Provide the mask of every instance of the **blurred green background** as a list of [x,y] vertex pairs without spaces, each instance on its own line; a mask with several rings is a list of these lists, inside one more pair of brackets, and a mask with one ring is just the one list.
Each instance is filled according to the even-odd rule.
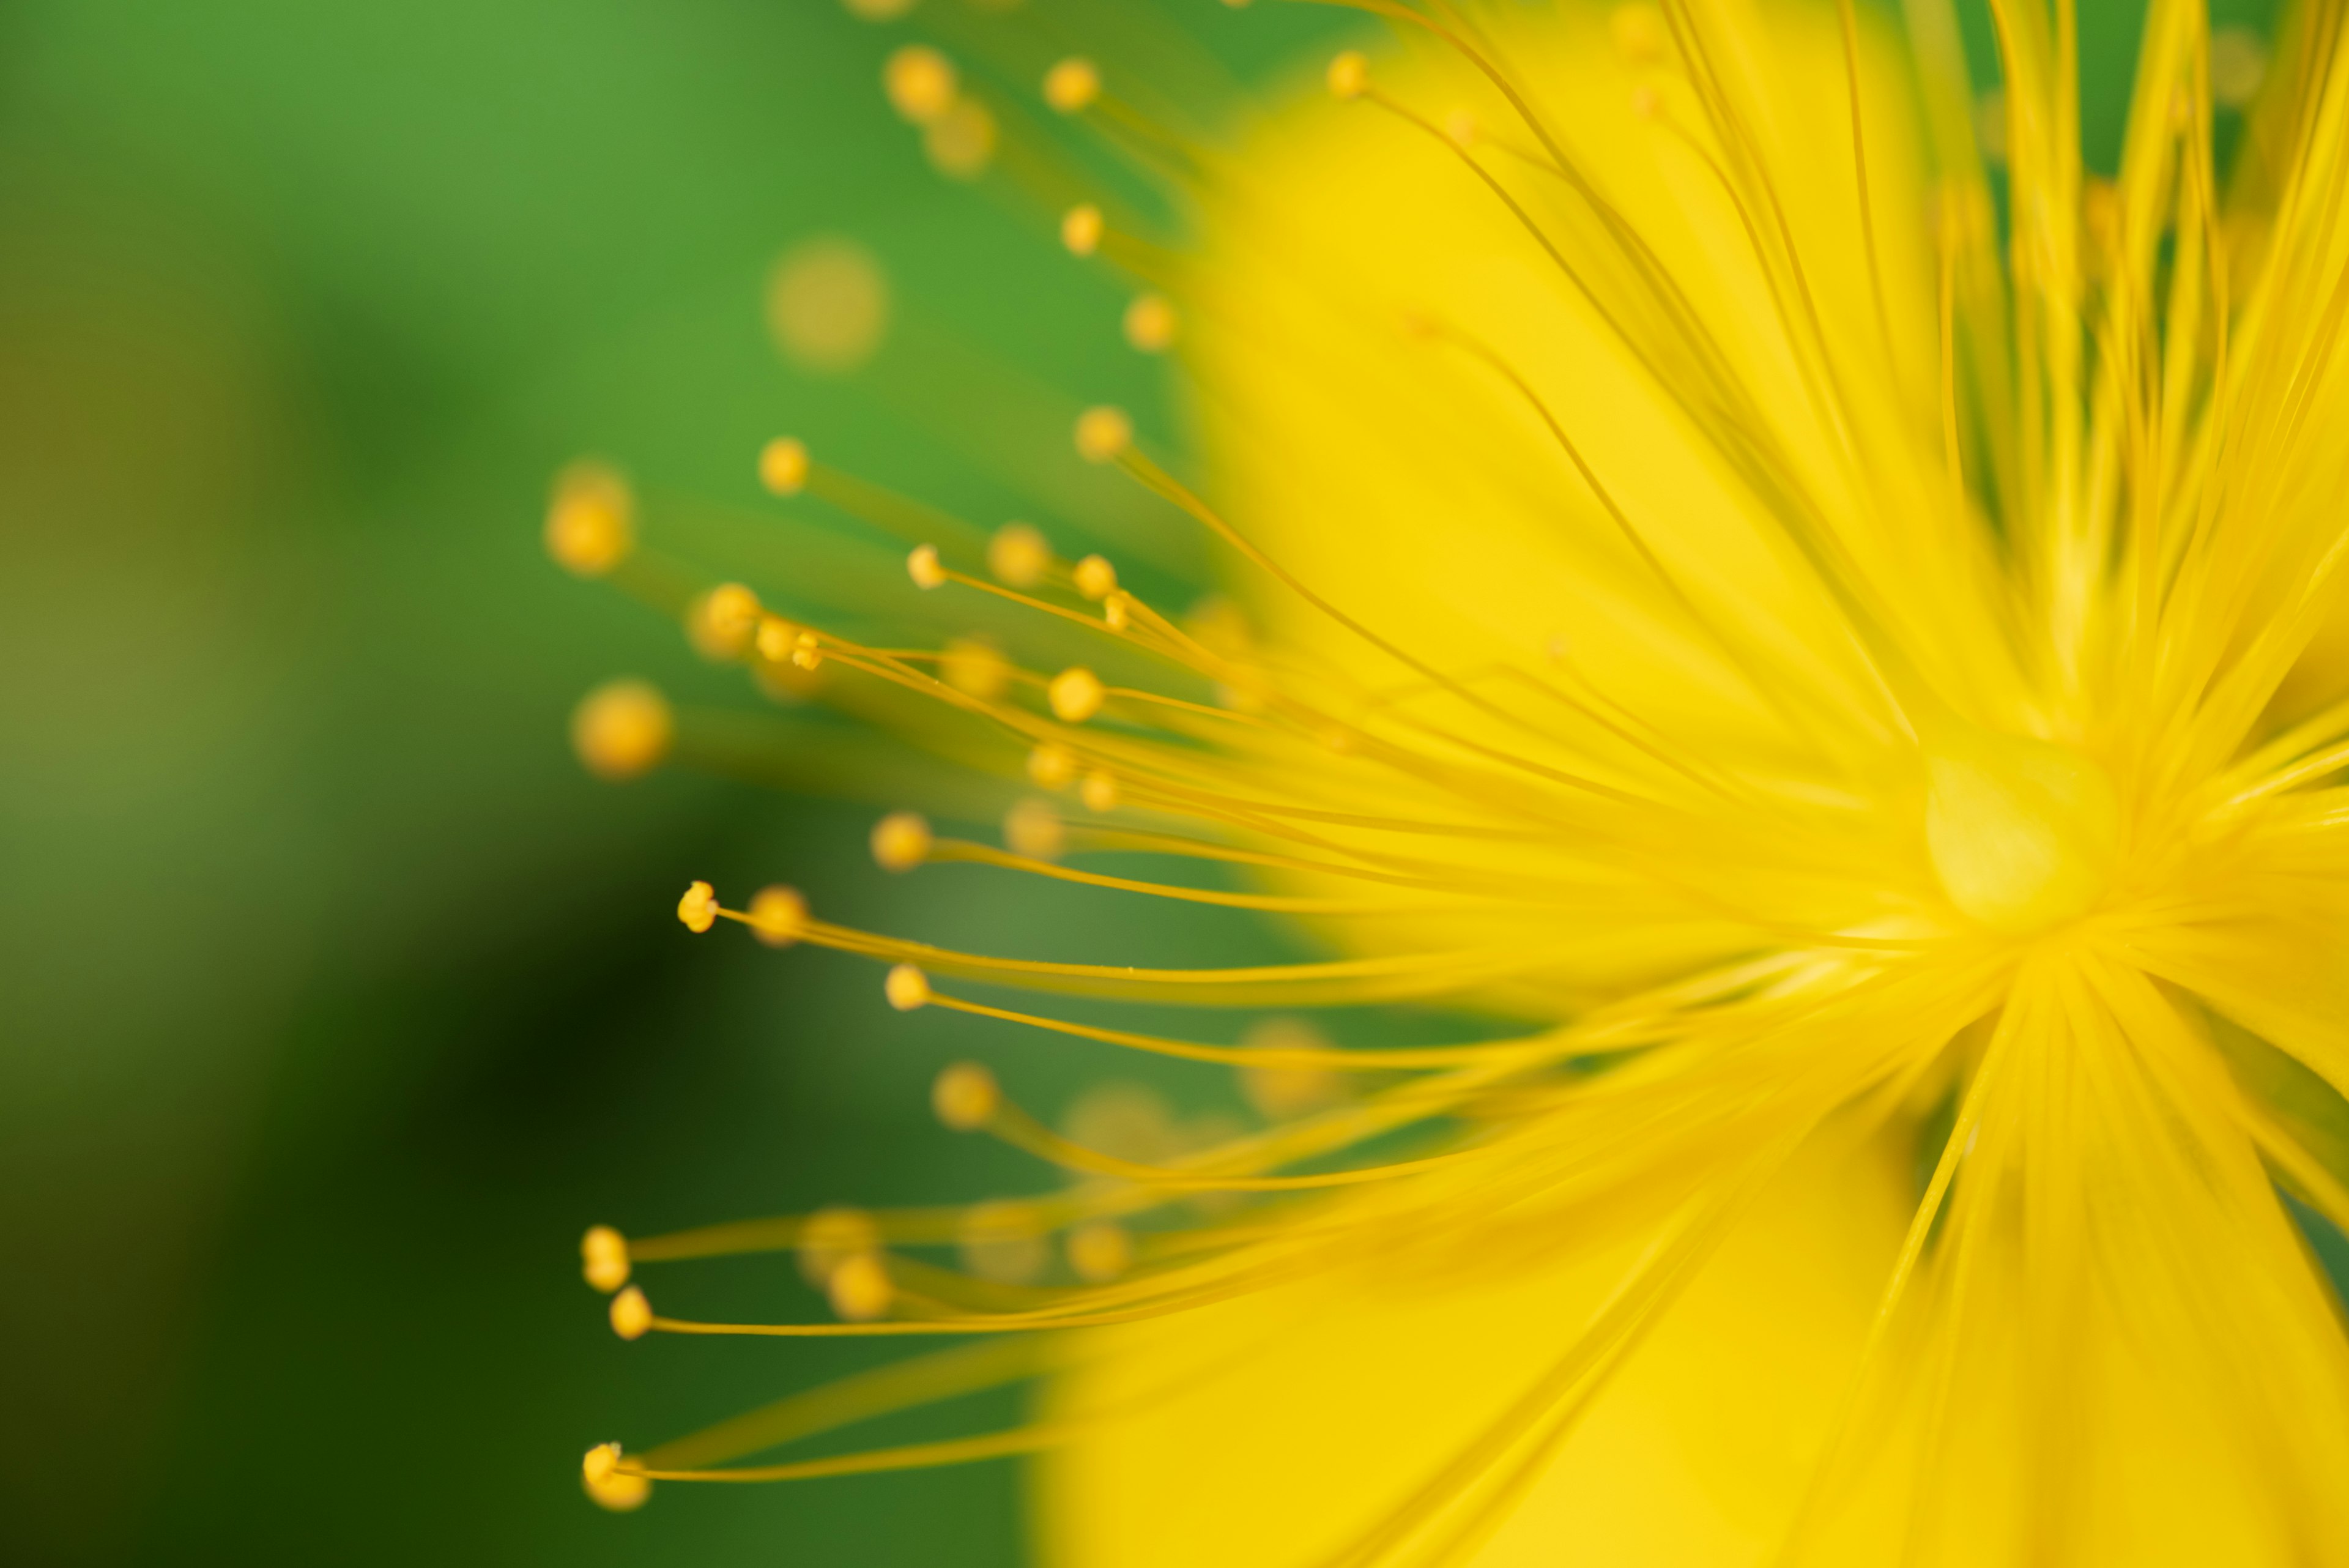
[[[1015,1562],[1022,1535],[1016,1473],[1004,1465],[792,1488],[667,1488],[639,1515],[603,1516],[579,1496],[577,1456],[596,1440],[664,1438],[870,1359],[860,1348],[613,1338],[575,1271],[578,1231],[599,1219],[641,1231],[833,1201],[928,1202],[1035,1177],[932,1127],[924,1088],[952,1054],[1018,1054],[1019,1041],[879,1006],[875,973],[848,961],[687,937],[670,913],[684,879],[794,880],[839,919],[994,947],[1084,956],[1094,907],[945,871],[910,885],[876,877],[863,847],[871,812],[671,771],[616,790],[579,773],[563,727],[578,692],[618,671],[695,680],[674,629],[551,568],[536,535],[548,474],[581,450],[614,454],[659,493],[755,506],[748,454],[778,430],[987,522],[1017,499],[897,398],[790,372],[760,324],[763,279],[781,250],[822,232],[864,240],[928,324],[1076,396],[1124,400],[1164,429],[1164,389],[1114,330],[1124,296],[986,191],[942,183],[876,90],[881,57],[907,34],[857,23],[833,0],[421,0],[394,8],[267,0],[18,0],[0,19],[0,1557],[16,1563]],[[1204,56],[1248,77],[1296,61],[1334,25],[1313,7],[1179,3]],[[2090,15],[2099,133],[2111,144],[2137,9],[2106,4]],[[1235,950],[1231,926],[1158,922],[1165,961]],[[1030,1054],[1005,1071],[1064,1095],[1079,1070]],[[745,1301],[784,1299],[789,1266],[732,1275]],[[1121,0],[1036,0],[1078,25]],[[1010,1418],[1008,1399],[946,1413],[959,1427]]]

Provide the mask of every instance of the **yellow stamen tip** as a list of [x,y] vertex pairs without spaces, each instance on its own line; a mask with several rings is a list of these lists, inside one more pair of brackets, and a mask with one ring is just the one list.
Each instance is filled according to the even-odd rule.
[[907,45],[892,53],[885,63],[883,79],[885,95],[893,109],[908,122],[926,126],[943,117],[956,101],[959,80],[953,64],[936,50],[921,45]]
[[999,528],[990,538],[986,551],[989,573],[1007,587],[1025,589],[1040,583],[1051,563],[1051,550],[1040,532],[1025,523],[1010,522]]
[[1121,591],[1109,593],[1103,599],[1103,618],[1105,625],[1112,630],[1125,630],[1131,619],[1131,597]]
[[1085,1282],[1102,1284],[1120,1277],[1132,1266],[1133,1244],[1127,1231],[1111,1220],[1096,1220],[1079,1225],[1067,1235],[1065,1247],[1071,1268]]
[[844,1258],[832,1270],[825,1289],[833,1310],[841,1320],[858,1323],[874,1321],[886,1314],[895,1297],[895,1289],[885,1264],[874,1252],[864,1251]]
[[1091,257],[1098,248],[1104,232],[1104,219],[1098,207],[1088,203],[1071,208],[1062,217],[1061,235],[1063,245],[1070,253],[1080,257]]
[[994,701],[1009,687],[1011,666],[999,649],[983,639],[954,639],[946,645],[939,670],[946,683],[962,693],[984,701]]
[[1079,761],[1071,749],[1058,742],[1047,742],[1033,748],[1027,758],[1027,772],[1030,779],[1040,787],[1055,790],[1064,788],[1075,779]]
[[598,1225],[588,1230],[582,1238],[583,1276],[593,1288],[607,1294],[616,1291],[628,1282],[630,1264],[625,1238],[613,1227]]
[[984,171],[991,161],[999,137],[995,116],[978,99],[962,96],[925,127],[923,144],[926,158],[940,173],[960,180],[973,179]]
[[565,569],[585,577],[604,576],[626,557],[634,544],[634,501],[628,486],[616,472],[600,463],[585,462],[569,466],[557,475],[544,525],[544,545],[550,556]]
[[1102,555],[1089,555],[1077,564],[1073,575],[1075,586],[1081,596],[1090,600],[1100,601],[1117,587],[1117,578],[1114,567]]
[[845,8],[853,16],[862,20],[875,22],[893,20],[903,16],[913,9],[916,0],[844,0]]
[[809,476],[811,462],[805,444],[798,439],[786,437],[769,441],[760,452],[759,472],[761,483],[770,492],[781,496],[796,495],[803,490]]
[[944,585],[947,579],[936,545],[926,544],[914,548],[907,557],[908,575],[916,587],[925,590],[934,589]]
[[772,664],[790,661],[802,629],[779,617],[769,615],[761,617],[753,642],[760,656]]
[[764,612],[755,593],[740,583],[721,583],[693,599],[686,614],[686,628],[690,644],[706,659],[719,662],[739,658],[749,649]]
[[680,920],[689,930],[697,934],[706,933],[714,926],[718,914],[719,907],[712,885],[706,881],[692,882],[678,906],[678,914]]
[[1178,334],[1179,318],[1174,305],[1162,295],[1151,294],[1135,298],[1129,306],[1123,317],[1123,332],[1128,343],[1138,351],[1154,354],[1164,352],[1173,345]]
[[932,1106],[941,1123],[954,1131],[975,1131],[984,1127],[995,1115],[1001,1103],[1000,1090],[989,1070],[975,1063],[957,1063],[942,1071],[933,1085]]
[[920,865],[926,859],[934,841],[930,826],[921,815],[908,811],[893,813],[882,818],[873,829],[870,841],[873,856],[881,868],[893,872],[904,872]]
[[1067,115],[1081,112],[1098,99],[1102,87],[1099,70],[1092,61],[1080,57],[1071,57],[1060,61],[1050,67],[1044,78],[1042,90],[1045,102],[1057,112]]
[[890,1005],[898,1012],[911,1012],[926,1006],[932,1000],[932,992],[925,973],[917,967],[908,962],[893,966],[885,978],[885,994]]
[[588,1450],[582,1462],[582,1483],[586,1495],[600,1507],[615,1512],[629,1511],[642,1506],[650,1495],[651,1481],[640,1474],[617,1469],[623,1452],[618,1443],[606,1443]]
[[639,776],[658,764],[667,755],[673,737],[674,721],[669,704],[657,689],[640,680],[626,680],[605,684],[587,694],[574,711],[570,729],[573,746],[583,765],[598,777],[616,782]]
[[609,1311],[610,1323],[615,1333],[624,1340],[634,1341],[643,1336],[652,1326],[653,1314],[648,1302],[639,1286],[630,1285],[613,1297]]
[[1067,723],[1081,723],[1097,714],[1104,702],[1105,691],[1099,678],[1088,669],[1079,666],[1065,670],[1052,679],[1047,691],[1050,706],[1056,717]]
[[882,1240],[877,1223],[869,1214],[855,1209],[839,1207],[821,1210],[810,1217],[798,1241],[798,1261],[803,1278],[818,1288],[825,1287],[839,1265],[849,1258],[876,1250]]
[[1131,445],[1133,432],[1130,418],[1121,409],[1105,406],[1088,410],[1079,417],[1075,429],[1075,444],[1080,454],[1091,462],[1107,463],[1123,455]]
[[804,898],[796,888],[776,885],[761,888],[751,899],[747,911],[753,934],[762,944],[778,949],[791,947],[802,938],[808,922],[808,908]]
[[1369,66],[1366,57],[1357,51],[1349,50],[1340,54],[1331,60],[1326,74],[1327,88],[1335,98],[1348,101],[1360,98],[1369,88]]
[[1114,809],[1118,802],[1119,794],[1115,776],[1107,770],[1097,769],[1086,774],[1081,785],[1080,798],[1087,809],[1097,814],[1105,814]]
[[1049,801],[1030,798],[1018,803],[1005,815],[1004,836],[1008,846],[1015,853],[1032,859],[1056,860],[1065,847],[1066,833],[1059,815]]

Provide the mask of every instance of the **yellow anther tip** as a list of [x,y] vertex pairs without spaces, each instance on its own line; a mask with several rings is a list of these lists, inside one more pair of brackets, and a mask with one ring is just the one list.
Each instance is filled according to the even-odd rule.
[[751,899],[747,912],[754,936],[764,945],[779,949],[791,947],[803,937],[808,921],[808,909],[804,896],[791,887],[778,885],[762,888]]
[[998,129],[995,118],[983,103],[970,97],[960,97],[925,126],[923,142],[926,154],[936,170],[954,179],[975,179],[988,166],[997,145]]
[[754,645],[760,656],[772,664],[789,661],[796,646],[801,628],[778,617],[769,615],[761,617],[754,639]]
[[762,447],[759,460],[759,472],[761,483],[771,493],[783,496],[796,495],[803,490],[809,475],[811,460],[804,443],[798,439],[784,437],[771,441]]
[[1019,588],[1031,587],[1042,579],[1051,562],[1051,551],[1040,532],[1025,523],[1007,523],[991,536],[986,552],[989,573],[1006,586]]
[[1123,592],[1112,592],[1104,597],[1102,607],[1104,623],[1111,630],[1125,630],[1131,620],[1131,597]]
[[698,880],[691,883],[678,905],[678,919],[688,929],[697,934],[706,933],[713,927],[718,917],[719,906],[712,885],[706,881]]
[[642,1506],[648,1498],[652,1484],[645,1476],[616,1469],[623,1456],[619,1443],[606,1443],[588,1450],[582,1464],[582,1483],[588,1497],[602,1508],[613,1511],[628,1511]]
[[1132,444],[1133,428],[1129,416],[1122,410],[1108,405],[1084,410],[1075,426],[1075,443],[1079,453],[1089,462],[1102,463],[1112,462],[1124,453]]
[[1133,1242],[1123,1228],[1109,1220],[1096,1220],[1079,1225],[1067,1235],[1065,1246],[1071,1267],[1084,1282],[1102,1284],[1121,1276],[1132,1266]]
[[1045,101],[1053,110],[1065,115],[1081,112],[1098,99],[1102,85],[1098,69],[1092,61],[1080,57],[1070,57],[1058,62],[1046,73],[1042,89]]
[[1340,54],[1331,60],[1326,74],[1327,85],[1332,95],[1342,101],[1359,99],[1369,88],[1369,66],[1366,57],[1357,51],[1349,50]]
[[1100,601],[1117,587],[1117,578],[1113,565],[1098,554],[1086,556],[1076,565],[1073,575],[1075,585],[1081,594],[1089,600]]
[[616,471],[597,462],[583,462],[565,468],[556,478],[545,521],[543,538],[548,554],[562,566],[578,576],[591,577],[605,575],[626,556],[633,545],[633,497],[626,483]]
[[1014,853],[1032,859],[1051,860],[1058,858],[1065,847],[1066,832],[1059,814],[1048,800],[1029,799],[1014,804],[1004,818],[1004,835],[1007,845]]
[[1162,295],[1152,294],[1139,296],[1131,303],[1123,316],[1122,325],[1124,337],[1130,345],[1138,351],[1154,354],[1164,352],[1174,344],[1179,331],[1179,317],[1174,305]]
[[893,20],[903,16],[913,9],[916,0],[844,0],[845,8],[853,16],[862,20],[876,22]]
[[902,873],[922,864],[927,857],[934,841],[930,827],[924,816],[913,812],[896,812],[883,817],[873,829],[870,843],[875,862],[884,870]]
[[653,1314],[647,1297],[638,1286],[630,1285],[613,1297],[609,1311],[610,1323],[615,1333],[624,1340],[634,1341],[643,1336],[652,1326]]
[[1052,679],[1048,688],[1048,700],[1054,715],[1067,723],[1081,723],[1097,714],[1103,704],[1105,692],[1101,680],[1089,669],[1080,666],[1065,670]]
[[865,1251],[843,1259],[832,1271],[826,1282],[826,1293],[834,1314],[847,1322],[872,1322],[885,1315],[894,1299],[895,1290],[885,1266],[876,1254]]
[[1070,748],[1058,742],[1047,742],[1032,749],[1027,760],[1027,771],[1030,778],[1040,787],[1056,790],[1066,787],[1076,776],[1078,759]]
[[738,658],[750,649],[764,612],[756,595],[744,585],[730,582],[719,584],[696,597],[687,608],[686,628],[689,641],[703,657],[717,662]]
[[1105,814],[1113,810],[1118,803],[1119,794],[1115,776],[1106,770],[1097,769],[1086,774],[1081,787],[1080,797],[1086,809],[1096,814]]
[[942,1071],[933,1085],[932,1106],[941,1123],[952,1130],[971,1131],[983,1127],[994,1116],[1000,1104],[1000,1091],[989,1070],[975,1063],[957,1063]]
[[946,684],[967,695],[988,701],[1000,697],[1009,686],[1012,669],[1000,649],[982,639],[954,639],[947,644],[939,668]]
[[670,705],[657,688],[639,680],[617,680],[597,688],[582,700],[572,715],[571,736],[574,751],[588,772],[612,782],[633,778],[648,772],[664,759],[673,740],[674,722]]
[[1063,216],[1061,227],[1061,236],[1064,247],[1075,256],[1089,257],[1097,251],[1104,232],[1104,219],[1098,207],[1088,203],[1071,208]]
[[943,586],[947,579],[936,545],[926,544],[916,547],[909,553],[907,559],[907,574],[917,587],[927,590]]
[[932,992],[925,973],[916,965],[902,963],[892,967],[885,980],[885,994],[890,1005],[898,1012],[911,1012],[926,1006],[932,1000]]
[[890,55],[885,63],[883,78],[885,95],[895,112],[913,124],[926,126],[943,117],[957,99],[958,78],[953,64],[935,49],[916,44],[904,46]]
[[598,1225],[589,1229],[582,1238],[583,1277],[595,1290],[608,1294],[618,1290],[628,1282],[630,1266],[626,1240],[615,1228]]

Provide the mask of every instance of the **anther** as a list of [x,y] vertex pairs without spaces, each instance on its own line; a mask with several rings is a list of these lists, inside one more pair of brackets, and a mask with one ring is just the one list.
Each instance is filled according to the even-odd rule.
[[1104,700],[1104,688],[1097,676],[1087,668],[1077,666],[1065,670],[1052,679],[1047,691],[1049,703],[1056,717],[1067,723],[1081,723],[1099,713]]
[[1088,556],[1076,564],[1073,574],[1074,583],[1081,595],[1089,600],[1100,601],[1117,587],[1117,579],[1114,568],[1105,557],[1096,554]]
[[907,558],[908,575],[916,587],[926,590],[933,589],[944,585],[947,579],[935,545],[924,544],[911,551]]
[[832,1311],[842,1320],[854,1323],[872,1322],[886,1314],[896,1293],[884,1263],[876,1253],[865,1251],[844,1259],[832,1271],[825,1286]]
[[999,135],[994,115],[976,99],[962,97],[925,127],[923,142],[926,154],[936,170],[954,179],[969,180],[982,173],[991,161]]
[[1067,787],[1076,777],[1078,759],[1071,749],[1059,742],[1048,742],[1040,744],[1031,750],[1027,760],[1027,773],[1030,779],[1042,788],[1056,790]]
[[1164,352],[1173,345],[1178,333],[1179,319],[1174,305],[1163,295],[1149,294],[1138,297],[1130,304],[1123,317],[1123,332],[1128,343],[1138,351],[1154,354]]
[[698,880],[692,883],[678,905],[678,914],[680,920],[689,930],[697,934],[706,933],[715,925],[719,906],[711,883]]
[[793,640],[791,661],[796,668],[812,671],[819,667],[822,662],[821,641],[812,630],[801,629]]
[[1071,1268],[1081,1279],[1092,1283],[1104,1283],[1120,1277],[1132,1266],[1133,1243],[1124,1228],[1110,1220],[1092,1220],[1074,1228],[1065,1239],[1065,1248]]
[[862,20],[875,22],[893,20],[903,16],[912,10],[916,0],[844,0],[845,7],[851,15]]
[[935,839],[926,820],[917,813],[905,811],[889,814],[881,819],[872,830],[870,844],[874,859],[881,868],[893,872],[905,872],[921,865],[926,859]]
[[1088,462],[1106,464],[1123,454],[1133,442],[1132,421],[1122,410],[1107,405],[1088,410],[1080,416],[1075,428],[1075,443],[1078,451]]
[[648,1498],[652,1483],[643,1475],[616,1469],[623,1454],[620,1444],[608,1442],[588,1450],[583,1460],[582,1474],[583,1487],[588,1497],[599,1506],[610,1511],[629,1511],[641,1506]]
[[582,1239],[583,1276],[593,1288],[606,1294],[615,1292],[628,1282],[630,1265],[625,1238],[613,1227],[599,1225],[588,1229]]
[[616,471],[597,462],[577,462],[564,469],[556,478],[544,525],[544,545],[550,556],[565,569],[584,577],[602,576],[626,558],[633,545],[633,498],[626,483]]
[[1090,257],[1097,251],[1104,232],[1104,221],[1099,207],[1088,203],[1071,208],[1063,216],[1061,226],[1061,235],[1063,245],[1071,254],[1080,257]]
[[623,680],[602,685],[586,695],[574,710],[571,723],[572,744],[583,765],[600,778],[616,781],[639,776],[659,763],[667,753],[675,726],[669,704],[657,689],[641,680]]
[[932,1096],[933,1109],[942,1124],[954,1131],[975,1131],[984,1127],[994,1116],[1002,1100],[997,1082],[988,1068],[974,1063],[957,1063],[943,1070],[934,1083]]
[[893,966],[885,978],[885,996],[894,1009],[900,1012],[916,1011],[926,1005],[931,1000],[932,992],[925,973],[917,967],[908,962]]
[[784,437],[768,441],[761,449],[759,459],[759,475],[763,485],[771,493],[780,496],[798,495],[804,488],[809,476],[811,462],[804,442],[795,438]]
[[771,663],[782,663],[790,661],[802,629],[778,617],[767,615],[761,619],[754,639],[754,645],[761,658]]
[[739,583],[722,583],[697,597],[688,607],[686,618],[688,639],[698,653],[714,662],[739,658],[749,647],[763,612],[755,593]]
[[1056,860],[1065,848],[1066,832],[1059,815],[1049,801],[1030,797],[1015,804],[1006,814],[1003,830],[1007,846],[1016,854],[1036,860]]
[[771,948],[782,949],[795,944],[803,936],[809,917],[805,898],[797,890],[787,886],[774,885],[761,888],[751,899],[747,911],[750,927],[756,939]]
[[1011,665],[998,647],[981,638],[950,639],[943,651],[939,670],[946,682],[958,691],[984,701],[999,698],[1009,685]]
[[1365,56],[1359,52],[1349,50],[1340,54],[1331,60],[1326,74],[1327,86],[1333,96],[1342,101],[1350,101],[1360,98],[1369,88],[1369,66]]
[[1052,552],[1040,532],[1025,523],[1009,522],[990,536],[986,553],[989,573],[1007,587],[1025,589],[1040,582],[1050,564]]
[[1095,769],[1085,775],[1081,787],[1080,797],[1086,809],[1096,814],[1106,814],[1115,809],[1120,795],[1114,775],[1106,769]]
[[[1315,1066],[1247,1064],[1237,1068],[1241,1090],[1249,1106],[1268,1122],[1286,1121],[1328,1108],[1344,1099],[1347,1086],[1340,1075],[1330,1069]],[[1312,1024],[1299,1018],[1273,1018],[1252,1028],[1242,1037],[1247,1050],[1269,1053],[1326,1052],[1331,1048],[1328,1040]]]
[[1050,67],[1044,78],[1042,90],[1045,102],[1060,114],[1071,115],[1081,112],[1098,99],[1102,86],[1099,71],[1092,61],[1080,57],[1071,57],[1060,61]]
[[800,1271],[810,1284],[819,1288],[826,1286],[834,1271],[848,1258],[877,1249],[882,1240],[877,1224],[868,1213],[853,1208],[837,1207],[821,1210],[811,1215],[801,1233],[797,1246]]
[[1104,597],[1102,607],[1104,623],[1112,630],[1123,631],[1129,626],[1132,601],[1130,596],[1122,591],[1114,591]]
[[633,1341],[643,1336],[651,1327],[653,1314],[647,1298],[639,1287],[630,1285],[613,1297],[609,1311],[610,1324],[615,1333],[624,1340]]
[[1046,1238],[1039,1231],[1032,1204],[1016,1201],[995,1201],[977,1204],[966,1213],[957,1228],[957,1246],[965,1269],[978,1277],[1002,1283],[1029,1283],[1043,1272],[1050,1258]]
[[959,81],[954,66],[936,50],[921,45],[906,45],[891,55],[884,65],[884,88],[889,102],[901,117],[916,125],[929,125],[946,114],[956,99]]

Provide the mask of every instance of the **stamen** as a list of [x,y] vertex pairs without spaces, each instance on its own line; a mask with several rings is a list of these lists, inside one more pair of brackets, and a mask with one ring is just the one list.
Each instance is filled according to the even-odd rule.
[[831,1270],[825,1287],[829,1303],[836,1316],[848,1324],[868,1324],[887,1315],[897,1291],[879,1253],[864,1251],[846,1257]]
[[566,570],[584,577],[604,576],[629,555],[634,540],[634,498],[626,482],[613,468],[585,461],[564,469],[557,477],[545,521],[544,542],[549,555]]
[[589,1450],[583,1460],[582,1473],[583,1486],[588,1496],[599,1506],[610,1511],[626,1512],[640,1507],[649,1499],[651,1482],[643,1473],[617,1469],[623,1454],[619,1443],[607,1443]]
[[1002,1105],[1001,1094],[991,1073],[980,1064],[967,1062],[952,1064],[941,1072],[933,1085],[932,1105],[938,1118],[945,1127],[957,1131],[975,1131],[986,1127]]
[[587,1231],[582,1240],[583,1276],[592,1287],[607,1294],[616,1291],[628,1282],[630,1265],[626,1240],[617,1231],[608,1226],[598,1225]]
[[1081,258],[1092,257],[1099,249],[1105,227],[1103,217],[1098,206],[1087,202],[1070,209],[1062,217],[1060,233],[1062,244],[1071,254]]
[[1049,703],[1055,716],[1066,723],[1082,723],[1099,712],[1105,698],[1105,690],[1098,677],[1089,669],[1079,666],[1065,670],[1052,679],[1048,691]]
[[919,968],[910,963],[901,963],[892,967],[885,978],[885,995],[890,1006],[898,1012],[912,1012],[926,1005],[934,998],[927,979]]
[[1044,78],[1042,91],[1046,103],[1057,112],[1065,115],[1074,115],[1090,107],[1101,94],[1101,80],[1098,69],[1092,61],[1080,57],[1062,59],[1051,67]]
[[1065,848],[1067,831],[1050,801],[1031,798],[1018,802],[1007,812],[1003,826],[1005,841],[1015,855],[1043,863],[1056,859]]
[[639,1287],[630,1284],[613,1297],[609,1310],[610,1324],[617,1337],[630,1341],[638,1339],[653,1326],[654,1315],[646,1296]]
[[1123,317],[1122,329],[1128,343],[1138,351],[1152,354],[1164,353],[1174,345],[1179,330],[1179,317],[1173,303],[1163,294],[1150,293],[1137,297],[1130,304]]
[[1088,555],[1076,565],[1073,575],[1074,585],[1081,595],[1088,600],[1099,602],[1117,587],[1116,573],[1111,563],[1101,555]]
[[923,864],[930,851],[934,836],[926,819],[916,812],[901,811],[884,816],[872,830],[870,844],[874,861],[883,870],[903,873]]
[[904,119],[917,126],[930,126],[945,116],[957,101],[959,84],[956,67],[939,52],[923,45],[905,45],[889,56],[885,64],[883,79],[885,96],[894,109]]
[[773,885],[762,888],[751,898],[747,918],[756,939],[770,948],[783,949],[796,944],[810,919],[805,898],[796,889],[786,886]]
[[944,585],[947,579],[936,545],[925,544],[909,552],[907,559],[907,574],[916,587],[925,590],[934,589]]
[[986,548],[988,571],[1004,585],[1021,590],[1040,583],[1052,565],[1053,556],[1048,543],[1038,530],[1024,523],[1013,522],[1005,524],[991,536]]
[[694,934],[703,934],[711,929],[720,911],[712,886],[709,882],[698,880],[692,883],[678,905],[678,914],[681,922]]
[[1071,1268],[1081,1279],[1091,1283],[1105,1283],[1124,1274],[1133,1266],[1133,1248],[1130,1233],[1113,1221],[1098,1220],[1075,1228],[1066,1236],[1065,1247]]
[[759,474],[762,484],[774,494],[786,497],[797,495],[805,489],[811,472],[811,460],[805,444],[796,438],[783,437],[770,441],[761,449],[759,459]]
[[572,746],[585,767],[598,777],[617,782],[639,776],[659,764],[668,753],[676,728],[670,706],[657,689],[646,682],[633,680],[610,682],[591,691],[574,711],[571,726]]

